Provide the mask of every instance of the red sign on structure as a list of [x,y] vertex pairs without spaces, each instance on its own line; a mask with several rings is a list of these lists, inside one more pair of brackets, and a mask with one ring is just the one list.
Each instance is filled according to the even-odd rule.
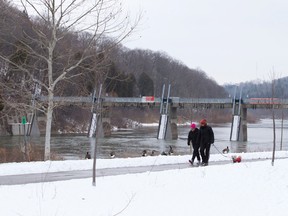
[[154,96],[143,96],[142,98],[142,102],[154,102],[155,98]]

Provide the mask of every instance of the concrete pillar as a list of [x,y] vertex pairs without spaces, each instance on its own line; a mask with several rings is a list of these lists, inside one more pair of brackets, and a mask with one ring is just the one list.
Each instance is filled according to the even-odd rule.
[[36,113],[37,115],[36,111],[35,113],[32,117],[31,115],[30,122],[30,129],[29,127],[30,133],[27,133],[31,136],[36,137],[40,137],[40,132],[38,124],[37,116]]
[[[158,132],[157,138],[159,139],[163,139],[163,138],[158,138],[160,137],[159,134],[163,129],[166,131],[164,135],[164,138],[166,140],[173,140],[178,139],[177,121],[177,107],[170,107],[168,117],[166,114],[162,114],[160,117]],[[162,121],[165,116],[167,116],[167,121]]]
[[107,107],[103,108],[102,107],[101,114],[101,120],[102,124],[103,132],[104,137],[110,137],[111,135],[111,124],[110,113],[110,109]]
[[159,122],[157,135],[157,139],[169,139],[171,140],[172,138],[170,124],[169,116],[166,114],[161,114],[160,117]]
[[172,132],[172,128],[171,123],[169,115],[167,118],[167,122],[165,130],[166,130],[165,136],[164,139],[167,140],[172,140],[173,139]]
[[242,106],[241,111],[241,116],[239,136],[239,141],[246,142],[248,140],[247,129],[247,108],[243,108]]
[[170,125],[169,125],[171,129],[171,135],[173,140],[179,139],[178,138],[178,132],[177,121],[178,123],[177,114],[177,107],[171,107],[170,110]]

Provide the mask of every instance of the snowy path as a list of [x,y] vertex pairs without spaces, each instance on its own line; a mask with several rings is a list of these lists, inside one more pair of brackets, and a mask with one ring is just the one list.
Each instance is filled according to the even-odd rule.
[[210,215],[233,216],[249,215],[258,216],[287,216],[288,208],[287,202],[288,198],[288,151],[277,151],[275,165],[271,167],[271,152],[240,153],[243,162],[235,164],[231,163],[231,157],[235,153],[229,154],[227,158],[222,155],[211,155],[209,167],[190,168],[189,160],[192,155],[176,156],[152,156],[133,158],[97,159],[97,187],[92,187],[92,160],[75,160],[10,163],[0,164],[0,192],[0,203],[5,203],[1,207],[1,215],[10,216],[36,216],[67,215],[71,216],[88,215],[101,216],[105,215],[142,216],[176,215],[187,216],[193,215],[204,216]]
[[[0,176],[0,185],[12,185],[33,183],[46,182],[67,180],[76,179],[88,178],[92,177],[92,170],[74,170],[72,171],[64,171],[56,172],[38,173],[28,174],[12,175],[8,175]],[[121,167],[107,168],[97,169],[96,174],[97,177],[131,174],[149,172],[155,172],[159,171],[180,169],[191,168],[196,168],[198,167],[193,167],[188,163],[169,164],[153,165],[143,166],[125,167]],[[213,161],[208,165],[210,166],[228,164],[232,161]],[[266,160],[268,159],[249,159],[244,162],[253,162]]]

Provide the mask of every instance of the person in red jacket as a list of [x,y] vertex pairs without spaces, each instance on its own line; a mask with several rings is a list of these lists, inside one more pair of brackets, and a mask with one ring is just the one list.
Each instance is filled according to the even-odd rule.
[[197,165],[200,165],[200,159],[199,148],[200,146],[198,142],[198,136],[199,130],[196,125],[197,124],[193,123],[190,125],[191,129],[189,132],[188,137],[188,143],[186,143],[190,146],[191,144],[193,148],[193,152],[191,160],[188,161],[193,165],[194,163],[195,158],[197,158],[197,162],[198,161]]
[[207,125],[207,121],[206,119],[202,119],[200,122],[200,126],[201,125],[199,130],[198,141],[200,145],[200,152],[202,160],[202,164],[203,166],[207,166],[209,161],[210,153],[210,148],[212,143],[213,145],[214,141],[214,133],[211,127]]

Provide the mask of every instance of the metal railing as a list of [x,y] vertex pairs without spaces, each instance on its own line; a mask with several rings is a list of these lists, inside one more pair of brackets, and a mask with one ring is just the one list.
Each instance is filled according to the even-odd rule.
[[[215,105],[219,104],[232,106],[233,102],[240,103],[243,105],[252,106],[252,105],[261,107],[261,105],[288,105],[288,99],[284,99],[274,98],[273,100],[270,98],[252,98],[240,99],[242,100],[237,99],[229,98],[187,98],[173,97],[169,97],[168,102],[166,97],[162,99],[165,103],[178,104],[206,104]],[[65,103],[95,103],[99,100],[101,100],[102,104],[107,106],[115,104],[124,105],[143,104],[141,105],[150,104],[161,105],[162,98],[156,98],[156,97],[151,100],[147,101],[142,98],[144,97],[103,97],[99,98],[95,97],[96,98],[88,97],[60,97],[56,96],[53,98],[54,102]],[[48,101],[47,96],[40,96],[37,100],[44,101]]]

